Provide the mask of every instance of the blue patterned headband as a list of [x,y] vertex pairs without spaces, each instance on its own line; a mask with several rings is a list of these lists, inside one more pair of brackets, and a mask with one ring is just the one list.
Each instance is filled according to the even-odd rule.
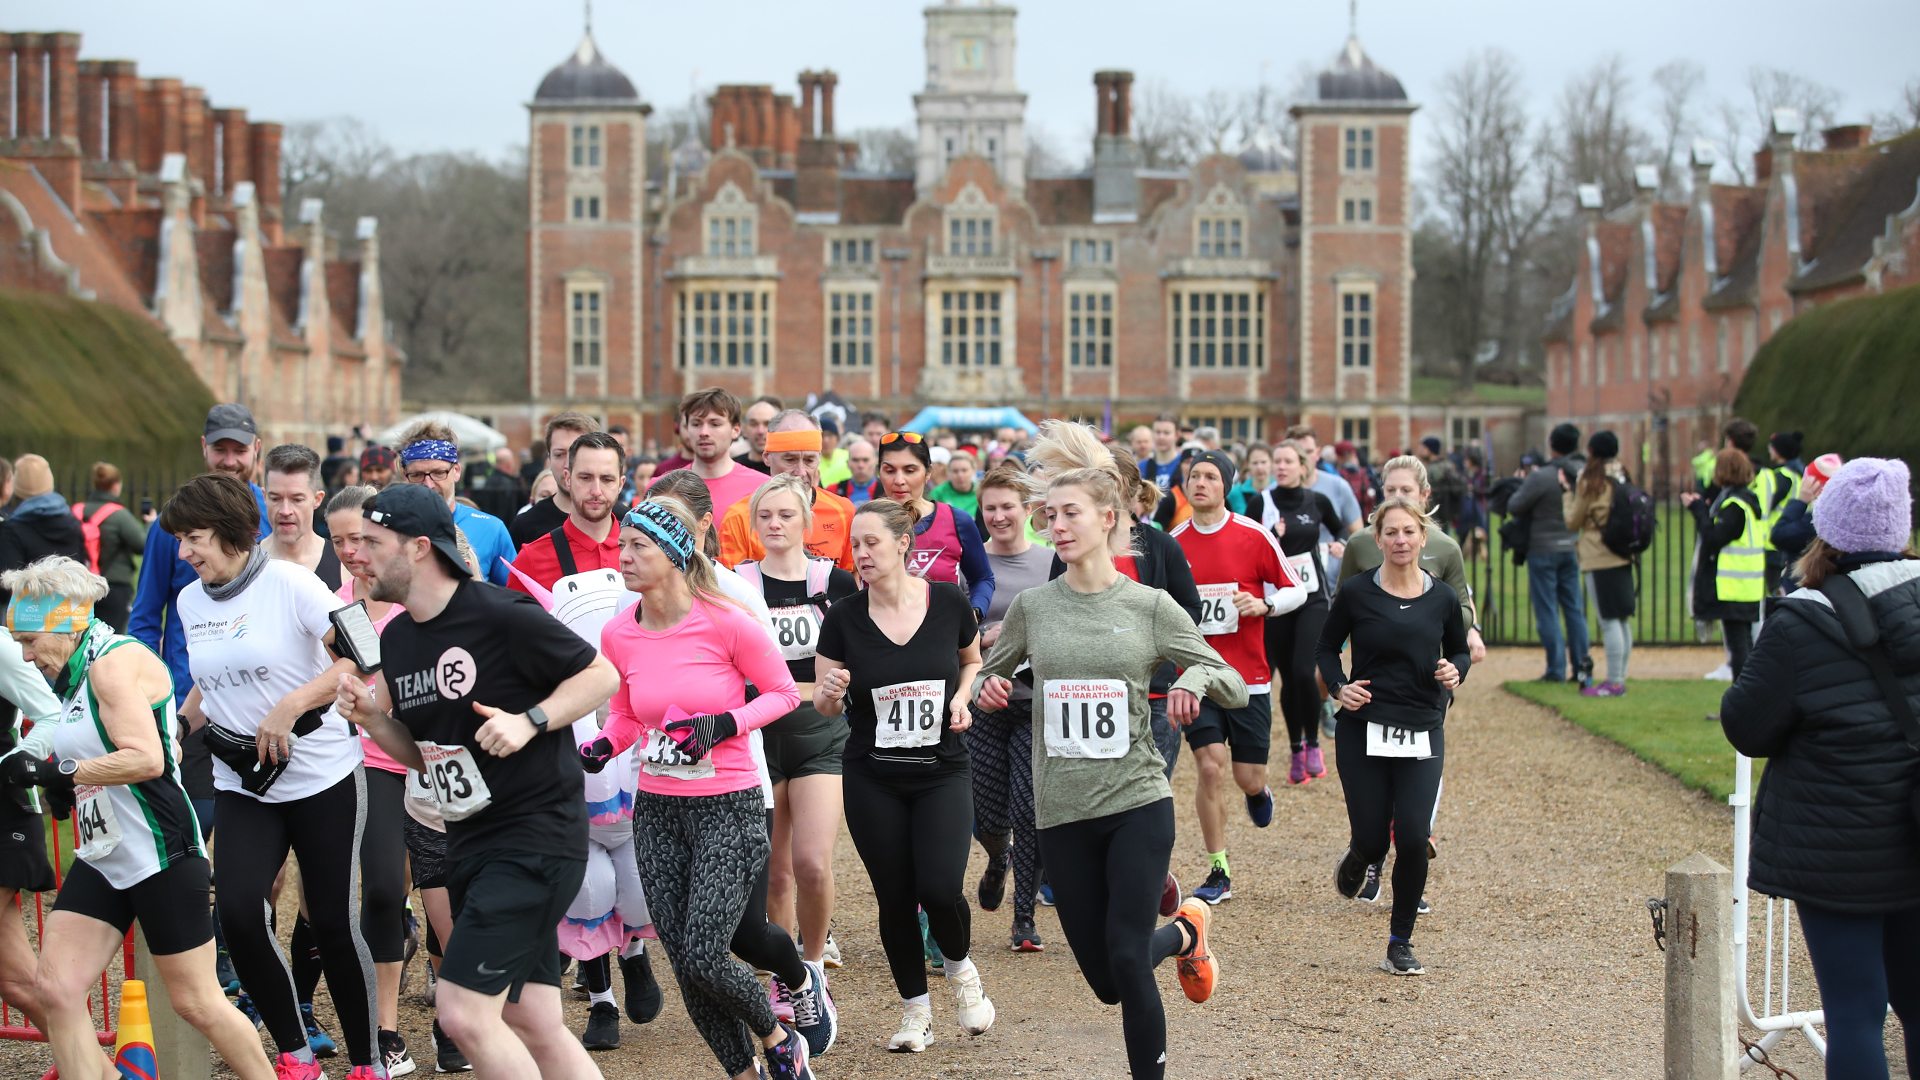
[[663,506],[649,500],[637,504],[625,517],[624,524],[642,530],[681,572],[685,572],[692,558],[696,544],[691,533],[679,518]]
[[458,449],[454,443],[440,440],[420,440],[409,444],[403,449],[400,456],[402,464],[423,460],[438,460],[456,464],[460,463]]

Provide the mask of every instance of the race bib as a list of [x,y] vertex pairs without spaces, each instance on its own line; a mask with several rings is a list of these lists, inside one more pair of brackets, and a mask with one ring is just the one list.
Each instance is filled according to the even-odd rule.
[[1367,756],[1424,759],[1432,757],[1429,731],[1414,731],[1370,722],[1367,726]]
[[1045,749],[1048,757],[1095,759],[1117,759],[1126,755],[1130,742],[1130,718],[1127,683],[1118,679],[1085,679],[1081,680],[1045,680],[1043,684]]
[[639,751],[643,770],[649,775],[683,781],[708,779],[716,776],[716,768],[710,755],[694,762],[662,729],[652,728],[646,731],[646,738]]
[[784,660],[799,661],[811,659],[816,655],[816,647],[820,626],[819,614],[813,605],[771,608],[770,613],[771,625]]
[[75,788],[75,820],[80,840],[74,852],[79,858],[91,862],[103,859],[116,849],[123,838],[106,787],[82,785]]
[[1197,628],[1204,637],[1236,633],[1239,627],[1239,612],[1233,601],[1233,596],[1240,591],[1236,583],[1216,583],[1197,585],[1202,604],[1202,616]]
[[491,804],[491,793],[471,751],[466,746],[419,743],[425,767],[423,775],[434,796],[445,821],[460,821],[481,812]]
[[1290,556],[1286,559],[1291,574],[1299,584],[1309,590],[1317,589],[1317,577],[1315,569],[1315,558],[1312,551],[1295,556]]
[[876,719],[875,748],[915,748],[935,746],[941,741],[946,699],[943,679],[895,684],[871,690]]

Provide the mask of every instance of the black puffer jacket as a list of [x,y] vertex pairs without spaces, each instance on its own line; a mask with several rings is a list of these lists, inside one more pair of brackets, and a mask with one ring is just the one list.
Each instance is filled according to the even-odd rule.
[[[1739,681],[1724,696],[1721,715],[1727,739],[1746,756],[1769,758],[1755,803],[1749,881],[1755,891],[1845,913],[1878,914],[1920,905],[1920,832],[1910,802],[1920,771],[1920,752],[1909,747],[1868,666],[1852,646],[1826,598],[1801,589],[1770,616]],[[1920,560],[1874,562],[1852,569],[1850,576],[1868,596],[1894,671],[1916,714],[1920,716]]]

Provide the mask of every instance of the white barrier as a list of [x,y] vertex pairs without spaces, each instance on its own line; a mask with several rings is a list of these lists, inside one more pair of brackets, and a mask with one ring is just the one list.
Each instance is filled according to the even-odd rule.
[[[1749,984],[1749,893],[1747,885],[1750,851],[1752,759],[1736,754],[1735,790],[1729,801],[1734,813],[1733,886],[1733,943],[1736,984],[1737,1018],[1741,1024],[1764,1033],[1756,1046],[1761,1052],[1770,1051],[1790,1030],[1800,1030],[1824,1061],[1827,1042],[1814,1026],[1824,1023],[1823,1010],[1795,1012],[1790,1010],[1789,943],[1793,919],[1791,901],[1765,896],[1765,936],[1762,971],[1762,1001],[1759,1010],[1753,1007]],[[1750,1049],[1738,1056],[1741,1070],[1761,1059]],[[1773,1011],[1776,980],[1779,999],[1778,1012]]]

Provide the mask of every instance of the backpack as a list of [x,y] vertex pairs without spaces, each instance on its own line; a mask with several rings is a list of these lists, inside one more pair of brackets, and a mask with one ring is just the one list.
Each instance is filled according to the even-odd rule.
[[105,520],[122,507],[118,503],[109,502],[104,504],[90,517],[86,516],[84,504],[77,504],[72,507],[74,517],[79,521],[87,554],[90,571],[96,575],[101,572],[100,560],[101,550],[101,526]]
[[[826,597],[830,575],[835,566],[833,560],[809,555],[807,559],[806,602],[815,608],[823,620],[829,605]],[[764,595],[764,579],[758,561],[743,561],[732,569],[750,585]]]
[[1608,519],[1601,531],[1601,542],[1613,553],[1623,558],[1632,559],[1649,548],[1658,523],[1653,500],[1648,493],[1630,482],[1617,480],[1613,482],[1613,492]]

